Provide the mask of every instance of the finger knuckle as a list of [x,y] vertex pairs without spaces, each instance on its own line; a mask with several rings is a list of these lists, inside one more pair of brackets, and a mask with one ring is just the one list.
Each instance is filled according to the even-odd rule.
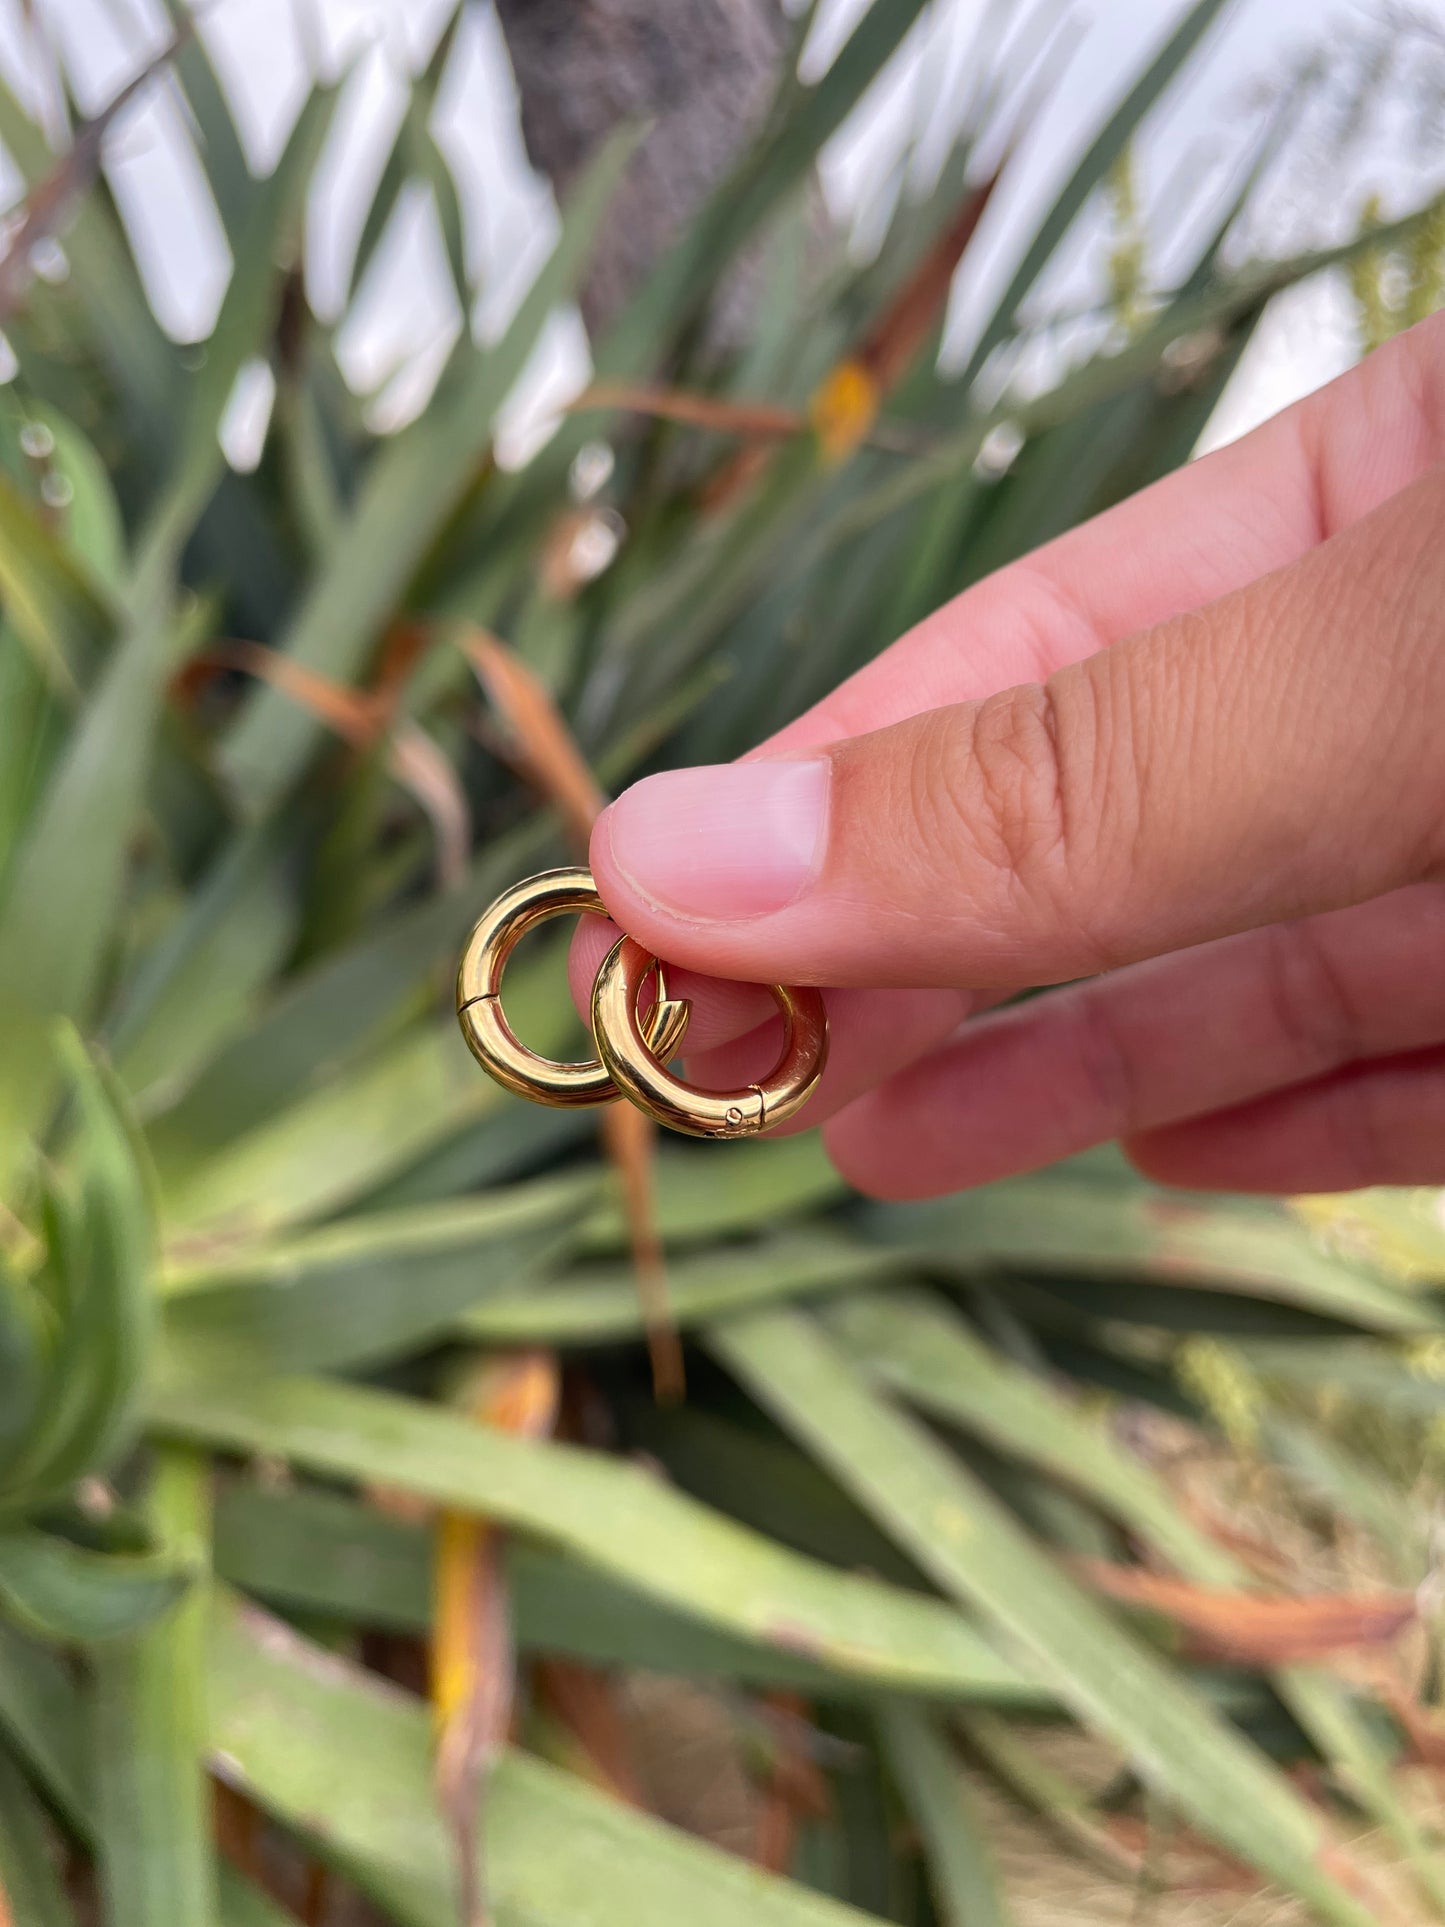
[[952,785],[946,800],[956,826],[991,873],[1032,891],[1057,864],[1067,843],[1056,720],[1051,695],[1045,685],[1029,685],[1001,693],[976,707],[962,757],[952,763]]
[[[944,832],[965,849],[969,870],[984,879],[979,890],[1007,917],[1022,908],[1046,912],[1056,925],[1061,917],[1075,926],[1085,960],[1081,969],[1102,961],[1093,934],[1078,927],[1081,896],[1076,888],[1093,840],[1086,808],[1079,808],[1096,731],[1088,700],[1088,683],[1080,680],[1063,709],[1055,683],[1025,685],[999,693],[972,708],[964,738],[946,758],[947,780],[930,786],[935,808],[948,814]],[[987,915],[988,900],[975,907]]]

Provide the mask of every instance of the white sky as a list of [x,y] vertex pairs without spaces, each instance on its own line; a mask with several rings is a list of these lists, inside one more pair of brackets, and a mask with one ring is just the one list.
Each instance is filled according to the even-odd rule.
[[[203,30],[234,96],[253,166],[264,171],[279,150],[304,92],[309,64],[329,74],[352,69],[314,203],[307,266],[314,301],[334,314],[363,205],[400,115],[405,70],[425,60],[449,0],[210,0]],[[1138,144],[1137,168],[1155,268],[1166,275],[1259,128],[1265,99],[1314,47],[1336,45],[1371,15],[1358,0],[1236,0]],[[1075,30],[1067,63],[1010,167],[954,294],[953,331],[964,346],[988,313],[1036,220],[1093,132],[1184,11],[1187,0],[1096,0],[1072,8]],[[473,322],[485,336],[503,326],[556,232],[553,197],[526,164],[500,31],[484,6],[464,28],[439,106],[436,131],[460,182],[477,303]],[[159,315],[177,337],[197,339],[210,329],[230,264],[175,97],[157,88],[117,131],[109,163]],[[911,136],[919,136],[921,164],[941,157],[970,77],[969,52],[983,0],[935,0],[901,56],[825,154],[824,185],[836,214],[867,234],[870,206]],[[385,412],[403,414],[424,396],[458,322],[430,209],[419,199],[394,226],[341,336],[349,377],[366,392],[386,387]],[[1206,439],[1225,440],[1340,370],[1355,353],[1351,317],[1339,285],[1323,279],[1275,303]],[[1308,209],[1296,193],[1275,197],[1275,245],[1339,238],[1352,228],[1367,188],[1399,208],[1445,177],[1445,155],[1429,151],[1418,129],[1400,120],[1375,129]],[[166,31],[160,0],[31,0],[63,53],[84,105],[99,106]],[[527,441],[546,408],[586,378],[586,346],[577,317],[559,314],[512,410],[514,440]],[[1084,232],[1049,280],[1048,295],[1066,306],[1098,295],[1098,227]],[[33,65],[27,78],[22,0],[0,0],[0,63],[37,97]],[[867,0],[825,0],[806,63],[821,68]],[[1417,0],[1416,11],[1445,25],[1445,0]]]

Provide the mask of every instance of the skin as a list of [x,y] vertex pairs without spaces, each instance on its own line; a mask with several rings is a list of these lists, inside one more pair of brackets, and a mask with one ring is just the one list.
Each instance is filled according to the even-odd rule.
[[[1116,1138],[1146,1173],[1176,1185],[1288,1192],[1445,1181],[1445,314],[1410,331],[1298,406],[975,586],[939,610],[747,760],[812,764],[797,793],[825,799],[810,872],[784,903],[770,902],[790,851],[773,852],[762,815],[743,837],[735,773],[648,777],[602,814],[592,840],[591,867],[614,922],[678,966],[675,994],[694,999],[689,1076],[716,1089],[748,1081],[772,1060],[767,980],[827,985],[833,1047],[820,1092],[789,1129],[823,1126],[830,1155],[852,1184],[882,1198],[918,1197],[986,1182]],[[738,857],[712,905],[678,878],[667,843],[683,792],[696,834],[721,843],[737,817]],[[583,993],[612,934],[594,921],[574,945],[574,986]],[[992,1008],[1022,986],[1067,985],[1009,1009]]]

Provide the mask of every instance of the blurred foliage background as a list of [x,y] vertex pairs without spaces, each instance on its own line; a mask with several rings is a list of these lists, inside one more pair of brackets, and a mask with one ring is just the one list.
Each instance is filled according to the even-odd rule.
[[[1108,1154],[921,1207],[850,1199],[812,1141],[660,1147],[640,1119],[531,1110],[475,1071],[449,1008],[460,942],[495,890],[575,848],[600,793],[663,761],[733,756],[968,582],[1187,458],[1273,294],[1317,272],[1348,272],[1365,344],[1439,305],[1445,245],[1439,201],[1298,258],[1253,253],[1259,207],[1319,66],[1260,120],[1254,155],[1187,271],[1161,284],[1140,240],[1130,153],[1222,10],[1199,0],[1097,131],[964,367],[939,372],[943,307],[1009,143],[985,136],[1048,99],[981,49],[975,107],[942,171],[899,195],[876,254],[850,253],[817,217],[813,163],[923,10],[892,0],[863,11],[827,72],[805,85],[784,50],[774,99],[697,210],[595,324],[593,388],[522,468],[497,464],[494,426],[551,313],[583,288],[640,139],[621,126],[578,169],[556,247],[500,339],[459,338],[422,412],[391,434],[348,386],[298,271],[308,192],[338,96],[316,84],[271,175],[254,178],[204,39],[177,7],[173,40],[103,114],[46,132],[0,90],[0,136],[28,182],[0,262],[0,319],[16,365],[0,403],[0,1915],[12,1927],[275,1927],[285,1922],[524,1927],[840,1927],[869,1918],[940,1927],[1052,1920],[1442,1918],[1437,1500],[1445,1402],[1445,1211],[1436,1192],[1282,1204],[1158,1193]],[[154,319],[104,167],[107,138],[149,86],[179,87],[235,266],[204,350],[178,349]],[[461,7],[421,73],[361,237],[357,277],[408,186],[431,195],[468,310],[456,191],[429,121]],[[1081,216],[1106,209],[1111,297],[1041,365],[1030,292]],[[561,1054],[577,1043],[558,944],[538,944],[508,977],[517,1028]],[[228,467],[217,435],[241,372],[262,362],[276,393],[256,467]],[[743,263],[748,326],[715,323]]]

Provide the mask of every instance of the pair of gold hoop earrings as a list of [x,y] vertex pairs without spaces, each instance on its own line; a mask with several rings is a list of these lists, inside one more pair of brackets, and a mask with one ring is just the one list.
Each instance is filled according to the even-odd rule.
[[[689,1022],[690,1004],[668,998],[665,964],[626,936],[612,948],[598,971],[591,996],[591,1024],[599,1057],[565,1064],[540,1056],[518,1041],[502,1011],[501,984],[507,960],[518,942],[535,926],[562,915],[606,914],[589,869],[577,867],[546,872],[521,882],[499,896],[473,928],[462,957],[457,980],[457,1017],[471,1052],[484,1069],[511,1092],[547,1106],[574,1107],[602,1104],[622,1095],[668,1128],[702,1138],[733,1138],[752,1135],[794,1116],[814,1090],[826,1062],[828,1035],[825,1005],[817,989],[770,986],[784,1020],[784,1045],[777,1063],[766,1078],[737,1090],[715,1093],[694,1087],[668,1070]],[[656,996],[644,1017],[639,1003],[648,978],[655,978]]]

